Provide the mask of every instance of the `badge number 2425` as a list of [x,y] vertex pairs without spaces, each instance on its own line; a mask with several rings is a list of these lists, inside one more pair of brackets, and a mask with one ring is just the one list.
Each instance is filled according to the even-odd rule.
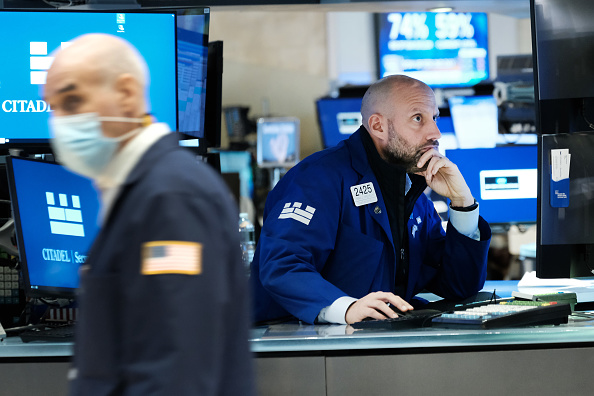
[[372,181],[367,183],[361,184],[349,187],[354,201],[354,202],[357,207],[371,203],[377,202],[377,197]]

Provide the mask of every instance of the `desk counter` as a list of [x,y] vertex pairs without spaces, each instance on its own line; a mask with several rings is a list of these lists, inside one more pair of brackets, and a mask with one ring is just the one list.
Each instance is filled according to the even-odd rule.
[[[594,367],[594,320],[571,319],[566,325],[481,330],[426,328],[411,330],[355,330],[347,326],[286,323],[252,329],[250,336],[251,348],[256,358],[256,373],[260,395],[378,395],[393,394],[396,388],[402,395],[415,394],[463,395],[468,394],[494,395],[511,394],[542,395],[592,395],[590,376]],[[0,394],[29,394],[62,395],[66,393],[66,375],[72,353],[72,343],[22,343],[19,337],[9,337],[0,343]],[[497,294],[505,298],[507,293],[499,282]]]

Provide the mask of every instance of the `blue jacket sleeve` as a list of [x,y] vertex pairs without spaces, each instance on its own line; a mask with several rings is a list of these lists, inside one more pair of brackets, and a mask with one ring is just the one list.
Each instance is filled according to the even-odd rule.
[[[432,278],[426,278],[426,289],[446,299],[459,300],[472,296],[483,288],[486,277],[487,257],[491,235],[490,227],[485,220],[479,217],[480,240],[477,241],[459,233],[452,224],[448,224],[445,234],[441,225],[441,221],[431,202],[427,202],[427,210],[431,225],[424,252],[423,264],[426,274],[432,274]],[[422,290],[415,290],[416,294]]]
[[299,168],[287,174],[269,195],[268,202],[273,202],[272,206],[266,208],[263,228],[258,247],[259,274],[263,287],[283,308],[296,317],[313,324],[321,309],[331,304],[338,298],[347,294],[323,278],[324,266],[335,244],[340,214],[341,190],[341,181],[332,179],[338,176],[331,170],[327,170],[321,174],[318,167],[302,164]]

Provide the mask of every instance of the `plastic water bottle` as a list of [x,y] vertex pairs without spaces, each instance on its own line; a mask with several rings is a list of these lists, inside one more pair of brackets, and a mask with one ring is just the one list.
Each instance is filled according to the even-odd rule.
[[255,237],[255,232],[254,225],[250,221],[247,213],[240,213],[239,221],[240,244],[242,255],[242,262],[245,269],[248,275],[250,274],[251,263],[253,259],[256,248]]

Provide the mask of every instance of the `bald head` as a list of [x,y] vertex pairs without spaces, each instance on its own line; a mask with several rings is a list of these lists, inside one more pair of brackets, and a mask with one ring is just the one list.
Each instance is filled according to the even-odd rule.
[[372,115],[377,113],[384,114],[389,114],[393,109],[395,100],[403,91],[407,91],[412,89],[431,90],[425,83],[410,77],[402,75],[393,75],[382,78],[370,86],[366,92],[362,101],[361,112],[364,126],[369,130],[369,119]]
[[[68,116],[86,113],[94,113],[101,117],[115,117],[133,119],[140,119],[147,113],[149,104],[146,95],[148,69],[144,60],[135,48],[126,41],[118,37],[105,34],[90,34],[78,37],[61,49],[55,52],[55,58],[48,72],[44,92],[44,97],[52,109],[52,117]],[[120,136],[132,129],[137,128],[138,124],[129,122],[103,122],[103,135],[110,137]]]
[[57,69],[76,67],[86,72],[99,84],[112,84],[121,74],[130,74],[144,89],[148,83],[148,76],[146,63],[137,50],[126,41],[118,37],[106,34],[86,34],[75,39],[62,49],[57,51],[51,67],[48,73],[48,77]]

